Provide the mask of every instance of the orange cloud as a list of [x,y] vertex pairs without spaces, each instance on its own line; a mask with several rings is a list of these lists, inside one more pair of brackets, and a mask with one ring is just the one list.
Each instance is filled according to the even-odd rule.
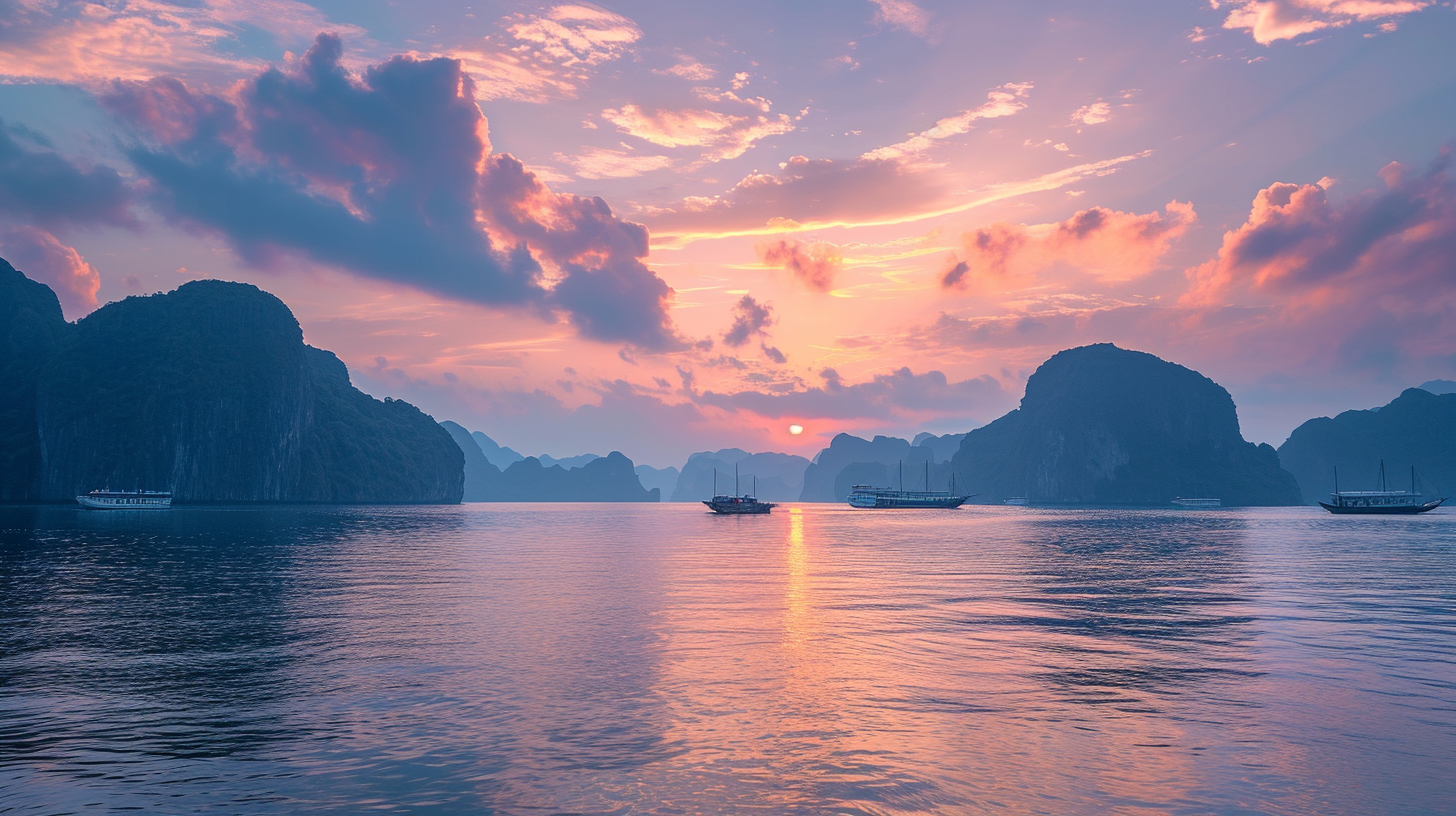
[[780,239],[759,243],[755,248],[762,262],[766,267],[786,269],[811,289],[820,292],[828,292],[833,289],[835,276],[842,269],[843,261],[839,248],[832,244],[824,243],[808,244],[795,240]]
[[942,275],[943,288],[964,289],[993,281],[998,289],[1012,279],[1029,285],[1038,273],[1062,264],[1074,267],[1100,282],[1123,282],[1151,273],[1172,244],[1197,220],[1191,204],[1171,200],[1162,213],[1135,214],[1095,207],[1080,211],[1061,223],[1033,227],[1001,222],[962,235],[963,252],[951,258],[951,265]]
[[49,285],[56,294],[67,316],[71,319],[78,319],[98,307],[99,273],[75,249],[62,243],[51,233],[35,227],[22,226],[0,231],[0,252],[15,267],[33,279]]

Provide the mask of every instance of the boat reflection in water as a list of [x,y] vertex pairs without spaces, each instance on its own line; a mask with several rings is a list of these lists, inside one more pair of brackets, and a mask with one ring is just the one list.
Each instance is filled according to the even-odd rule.
[[949,491],[930,491],[929,485],[928,461],[925,467],[925,490],[904,490],[903,465],[901,461],[900,468],[900,489],[878,488],[865,485],[853,485],[847,501],[851,507],[862,509],[952,509],[960,507],[971,495],[956,495],[952,473]]
[[1335,469],[1335,490],[1331,495],[1330,503],[1320,502],[1321,506],[1332,514],[1415,514],[1428,512],[1440,506],[1447,497],[1428,498],[1417,491],[1415,467],[1411,467],[1411,487],[1409,491],[1388,489],[1383,459],[1380,464],[1379,489],[1372,491],[1340,491],[1338,485],[1338,473]]

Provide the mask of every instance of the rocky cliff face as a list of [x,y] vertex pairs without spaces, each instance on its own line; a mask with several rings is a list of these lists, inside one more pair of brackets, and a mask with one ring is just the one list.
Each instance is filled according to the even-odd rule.
[[1309,420],[1298,427],[1278,450],[1281,464],[1296,477],[1305,500],[1310,503],[1326,498],[1334,488],[1334,471],[1337,466],[1342,490],[1375,490],[1380,461],[1385,461],[1390,489],[1409,489],[1411,466],[1418,470],[1420,492],[1451,496],[1456,489],[1456,393],[1435,394],[1423,389],[1408,389],[1395,400],[1380,409],[1346,411],[1333,418],[1323,417]]
[[[346,368],[332,354],[305,346],[295,317],[279,299],[245,284],[202,281],[186,284],[171,294],[131,298],[103,307],[73,326],[60,322],[60,338],[35,368],[31,419],[38,451],[28,499],[62,502],[94,488],[171,489],[177,502],[459,502],[463,481],[463,457],[453,442],[430,418],[404,402],[374,400],[350,386]],[[26,407],[22,393],[4,398],[7,410]],[[6,367],[16,367],[18,351],[6,346]]]
[[1020,408],[967,435],[951,464],[959,481],[982,502],[1022,495],[1038,503],[1163,505],[1178,497],[1218,497],[1227,505],[1287,505],[1301,502],[1294,476],[1282,470],[1273,447],[1246,442],[1240,434],[1235,406],[1227,391],[1201,374],[1150,355],[1102,344],[1062,351],[1045,362],[1030,378]]
[[71,327],[64,319],[58,299],[46,285],[30,280],[0,258],[0,502],[37,501],[40,497],[41,451],[36,419],[36,391],[41,368],[55,353]]

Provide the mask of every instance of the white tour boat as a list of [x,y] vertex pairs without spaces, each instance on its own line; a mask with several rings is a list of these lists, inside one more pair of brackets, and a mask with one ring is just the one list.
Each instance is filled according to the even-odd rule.
[[116,491],[104,489],[94,490],[84,495],[78,495],[76,499],[83,507],[95,509],[169,509],[172,502],[171,492],[149,491]]

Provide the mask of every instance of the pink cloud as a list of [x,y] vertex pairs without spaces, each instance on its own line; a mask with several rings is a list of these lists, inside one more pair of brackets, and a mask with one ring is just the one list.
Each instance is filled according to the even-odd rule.
[[570,165],[577,177],[587,179],[628,178],[671,167],[674,163],[671,157],[593,147],[581,150],[574,155],[557,154],[555,159]]
[[0,230],[0,254],[14,266],[31,278],[46,284],[54,290],[68,318],[74,320],[98,308],[97,294],[100,286],[99,274],[75,249],[62,243],[53,234],[35,227],[21,226]]
[[929,29],[930,15],[927,11],[908,0],[870,0],[876,7],[875,21],[880,23],[899,28],[921,37],[927,36]]
[[475,96],[482,101],[506,100],[542,103],[575,96],[579,88],[589,81],[599,67],[632,54],[643,33],[635,22],[626,17],[584,2],[555,5],[537,13],[516,13],[500,20],[502,34],[492,35],[475,46],[450,49],[438,54],[431,52],[411,55],[423,58],[443,56],[460,61],[475,82]]
[[823,243],[810,244],[800,241],[780,238],[757,244],[755,248],[763,264],[768,267],[786,269],[809,288],[819,292],[830,292],[834,286],[834,279],[843,266],[843,260],[839,248],[833,244]]
[[794,120],[785,114],[738,115],[702,109],[648,111],[634,104],[627,104],[618,109],[607,109],[602,112],[602,118],[618,127],[620,131],[663,147],[702,147],[705,161],[715,162],[739,157],[761,139],[790,132],[795,128]]
[[1248,30],[1257,42],[1264,45],[1325,29],[1347,26],[1352,22],[1407,15],[1435,4],[1429,0],[1232,0],[1223,25],[1226,29]]
[[330,23],[319,10],[295,0],[207,0],[194,4],[176,4],[147,0],[122,0],[112,3],[50,3],[28,2],[6,5],[5,37],[0,38],[0,76],[18,79],[92,84],[109,79],[144,80],[170,73],[223,81],[261,68],[261,62],[229,56],[219,46],[249,29],[261,29],[285,44],[305,43],[320,29],[347,35],[363,34],[357,27]]
[[1030,285],[1039,274],[1062,264],[1074,268],[1100,282],[1120,282],[1142,277],[1155,269],[1172,244],[1197,221],[1191,204],[1171,200],[1163,213],[1136,214],[1094,207],[1078,212],[1063,222],[1036,227],[1000,222],[963,234],[961,252],[952,258],[941,279],[944,288],[1001,290],[1011,284]]
[[1456,186],[1446,173],[1450,155],[1446,155],[1425,175],[1413,175],[1396,162],[1382,169],[1385,191],[1367,191],[1343,201],[1331,200],[1327,178],[1316,184],[1277,183],[1258,191],[1245,224],[1225,233],[1217,257],[1189,271],[1192,286],[1184,299],[1189,304],[1213,304],[1250,292],[1325,308],[1338,302],[1388,305],[1403,310],[1420,310],[1450,300],[1451,259],[1456,256]]

